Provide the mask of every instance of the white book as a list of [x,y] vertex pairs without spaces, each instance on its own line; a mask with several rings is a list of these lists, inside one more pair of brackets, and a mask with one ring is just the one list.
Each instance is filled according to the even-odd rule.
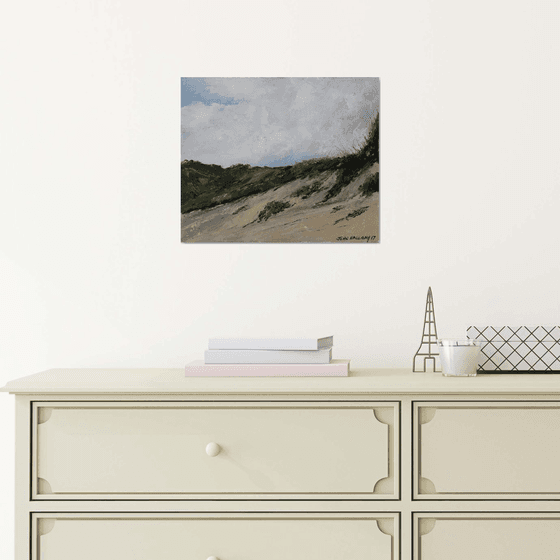
[[324,348],[329,348],[333,346],[333,336],[319,338],[210,338],[208,346],[209,350],[244,350],[318,350]]
[[218,350],[213,349],[205,351],[205,364],[327,364],[331,362],[332,358],[332,348],[325,348],[317,350],[238,350],[240,349],[226,350],[222,349]]

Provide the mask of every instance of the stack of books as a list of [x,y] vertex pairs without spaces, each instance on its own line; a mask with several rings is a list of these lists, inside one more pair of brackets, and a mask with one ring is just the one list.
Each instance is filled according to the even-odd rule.
[[187,365],[185,371],[186,376],[197,377],[215,376],[220,377],[226,376],[249,377],[288,376],[306,377],[311,376],[348,376],[350,360],[332,360],[333,336],[321,338],[214,338],[209,340],[208,350],[206,350],[204,362],[196,361]]

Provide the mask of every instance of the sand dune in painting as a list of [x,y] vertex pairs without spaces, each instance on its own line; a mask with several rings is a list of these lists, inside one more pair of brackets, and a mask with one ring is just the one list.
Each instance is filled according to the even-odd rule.
[[337,184],[337,171],[325,171],[317,176],[308,176],[289,181],[265,192],[252,195],[204,209],[195,210],[182,214],[181,237],[183,242],[313,242],[379,242],[379,191],[375,192],[375,186],[378,182],[379,166],[377,162],[365,167],[335,195],[324,200]]

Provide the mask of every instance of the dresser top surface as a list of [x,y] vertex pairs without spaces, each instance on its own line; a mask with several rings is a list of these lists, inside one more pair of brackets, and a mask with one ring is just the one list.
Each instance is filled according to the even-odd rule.
[[446,377],[439,373],[414,373],[409,369],[353,369],[348,377],[211,377],[185,377],[183,368],[169,369],[154,368],[146,369],[123,368],[119,369],[51,369],[8,382],[0,391],[18,394],[268,394],[376,394],[533,394],[560,393],[560,374],[482,374],[475,377],[459,378]]

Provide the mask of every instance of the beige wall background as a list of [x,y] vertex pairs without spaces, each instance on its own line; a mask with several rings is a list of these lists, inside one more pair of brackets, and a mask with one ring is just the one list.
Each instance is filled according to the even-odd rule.
[[[0,25],[1,73],[0,182],[0,382],[53,367],[179,367],[201,356],[210,335],[335,335],[335,358],[351,358],[354,366],[408,367],[419,344],[427,289],[433,287],[439,336],[461,336],[470,324],[558,324],[560,314],[558,238],[560,199],[560,6],[556,0],[476,0],[461,3],[442,0],[365,1],[215,0],[209,4],[178,1],[35,0],[7,5]],[[179,208],[180,76],[380,76],[381,82],[381,241],[380,245],[181,245]],[[13,556],[13,397],[1,396],[0,549]]]

